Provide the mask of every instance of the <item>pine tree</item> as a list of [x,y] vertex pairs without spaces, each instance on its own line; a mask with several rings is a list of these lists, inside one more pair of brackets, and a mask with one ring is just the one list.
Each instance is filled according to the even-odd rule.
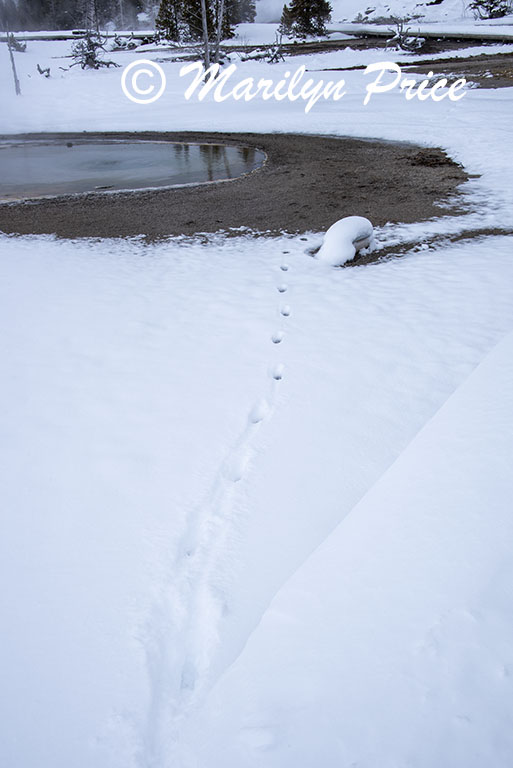
[[107,22],[112,21],[119,23],[122,15],[126,28],[133,28],[137,22],[137,14],[144,10],[143,0],[0,0],[0,28],[8,26],[14,31],[25,30],[69,29],[74,28],[103,28]]
[[247,23],[254,23],[256,16],[256,7],[255,0],[240,0],[239,4],[240,6],[240,23],[244,22]]
[[[201,0],[161,0],[160,8],[156,20],[156,28],[168,39],[174,40],[197,41],[203,39],[203,31],[201,7]],[[246,19],[254,19],[255,12],[254,5],[254,0],[225,0],[222,27],[222,39],[233,37],[235,25]],[[212,41],[216,40],[218,21],[220,14],[221,4],[220,0],[207,0],[206,6],[208,38]]]
[[21,29],[18,9],[13,0],[0,0],[0,29],[4,31],[10,30],[13,31],[18,31]]
[[292,31],[294,20],[293,16],[289,7],[285,4],[283,7],[280,23],[279,29],[279,33],[286,36],[292,34]]
[[[234,25],[241,23],[240,18],[239,6],[240,4],[239,0],[225,0],[224,5],[222,28],[222,39],[228,39],[234,36]],[[218,7],[216,9],[216,27],[217,25],[218,14],[217,13]],[[218,2],[216,6],[220,6]]]
[[254,22],[256,15],[255,0],[225,0],[225,14],[229,21],[231,27],[241,23],[250,22],[250,23]]
[[158,32],[162,34],[166,39],[176,41],[180,40],[181,34],[181,21],[183,9],[183,4],[182,0],[162,0],[160,6],[155,22],[155,26]]
[[474,0],[468,7],[477,12],[478,17],[481,19],[488,19],[505,17],[511,9],[511,6],[509,0]]
[[[201,40],[203,36],[203,28],[202,21],[201,4],[200,0],[183,0],[182,13],[182,17],[185,27],[185,35],[193,40]],[[206,2],[208,37],[212,40],[214,36],[213,11],[213,2]]]
[[328,0],[292,0],[289,7],[285,6],[283,12],[286,22],[291,19],[291,31],[301,37],[305,37],[311,35],[321,35],[326,33],[326,23],[330,20],[332,8]]

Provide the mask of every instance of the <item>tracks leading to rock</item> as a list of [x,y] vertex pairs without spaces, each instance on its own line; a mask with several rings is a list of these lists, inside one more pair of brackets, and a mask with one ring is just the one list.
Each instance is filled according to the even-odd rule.
[[262,377],[262,394],[255,401],[247,414],[244,427],[233,443],[228,447],[207,493],[189,516],[176,551],[175,560],[169,570],[168,583],[163,585],[161,595],[147,621],[144,644],[149,687],[149,705],[144,732],[139,735],[144,767],[165,768],[179,736],[182,724],[190,712],[202,699],[209,687],[212,664],[222,640],[223,620],[229,608],[230,594],[223,581],[223,572],[232,555],[241,510],[238,487],[249,471],[255,451],[254,444],[258,432],[272,416],[277,404],[278,394],[286,373],[281,354],[287,322],[292,312],[291,303],[283,304],[280,298],[289,293],[289,285],[282,282],[283,273],[290,274],[289,265],[281,262],[273,266],[274,286],[277,295],[275,328],[269,339],[269,357],[267,375]]

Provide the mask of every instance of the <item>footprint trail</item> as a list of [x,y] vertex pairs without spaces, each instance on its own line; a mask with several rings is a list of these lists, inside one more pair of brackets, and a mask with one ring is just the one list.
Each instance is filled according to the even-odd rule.
[[[230,559],[241,511],[238,487],[246,475],[254,455],[253,442],[258,432],[273,413],[285,370],[283,362],[270,360],[267,393],[257,400],[249,411],[244,428],[226,454],[217,471],[212,485],[203,499],[190,513],[167,577],[168,581],[148,623],[145,644],[146,660],[149,683],[149,704],[145,731],[141,736],[141,751],[144,755],[144,767],[167,768],[172,764],[173,745],[179,740],[180,725],[208,689],[210,679],[209,672],[219,646],[224,617],[228,609],[229,596],[223,588],[223,571]],[[272,333],[271,340],[275,348],[283,342],[285,334],[282,327]],[[287,304],[278,307],[278,316],[284,321],[291,315],[291,306]],[[287,292],[289,286],[276,281],[275,288],[280,295]],[[279,270],[288,273],[289,265],[281,263]]]

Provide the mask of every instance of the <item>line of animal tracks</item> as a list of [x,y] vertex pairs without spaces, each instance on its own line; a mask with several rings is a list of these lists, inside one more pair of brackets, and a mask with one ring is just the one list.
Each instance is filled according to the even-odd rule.
[[281,346],[286,339],[287,319],[292,315],[292,306],[287,302],[289,265],[281,262],[274,267],[274,289],[277,293],[276,326],[269,340],[270,350],[266,390],[249,411],[244,428],[226,454],[204,499],[190,514],[178,547],[175,561],[170,566],[164,588],[149,617],[143,639],[149,683],[149,703],[144,731],[140,736],[140,763],[145,768],[167,768],[179,738],[181,727],[192,708],[197,705],[209,688],[212,661],[219,647],[221,626],[227,611],[227,595],[223,585],[222,573],[235,543],[234,531],[241,513],[237,497],[237,485],[244,477],[254,454],[253,444],[258,431],[273,414],[279,389],[286,373],[280,358]]

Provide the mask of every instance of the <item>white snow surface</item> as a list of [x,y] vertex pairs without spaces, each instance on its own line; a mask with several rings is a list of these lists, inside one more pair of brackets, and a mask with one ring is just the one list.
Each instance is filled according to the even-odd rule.
[[513,749],[513,629],[510,619],[513,574],[510,458],[513,453],[513,333],[508,334],[438,411],[395,462],[337,528],[278,593],[237,661],[215,688],[194,730],[194,740],[201,732],[198,761],[190,765],[265,768],[324,765],[413,766],[510,766]]
[[[372,21],[394,17],[419,18],[426,21],[440,22],[451,21],[465,22],[469,24],[476,23],[475,14],[468,7],[469,3],[464,0],[445,0],[435,5],[429,2],[420,3],[415,0],[387,0],[364,4],[359,0],[330,0],[332,8],[332,23],[367,19]],[[257,0],[256,5],[257,13],[256,22],[279,22],[284,4],[281,0]],[[500,24],[511,24],[513,19],[511,15],[495,21]]]
[[[502,712],[508,709],[507,659],[492,647],[476,672],[482,680],[478,691],[444,670],[452,657],[461,611],[486,612],[489,590],[479,576],[493,571],[508,540],[506,510],[495,502],[496,495],[508,499],[507,474],[490,498],[482,521],[468,553],[461,542],[480,508],[466,503],[509,464],[502,432],[480,452],[481,472],[463,473],[467,465],[446,461],[442,483],[457,496],[438,500],[434,522],[422,506],[375,502],[370,524],[353,509],[496,343],[513,327],[513,263],[510,238],[499,237],[433,250],[365,269],[335,271],[304,253],[313,239],[216,239],[210,246],[175,240],[149,247],[140,241],[58,241],[47,237],[0,238],[3,400],[1,480],[5,515],[0,550],[3,640],[1,744],[3,763],[14,768],[40,763],[59,767],[287,765],[301,749],[320,750],[328,763],[343,751],[381,766],[367,740],[365,710],[394,688],[396,697],[386,705],[391,718],[409,709],[441,738],[445,726],[424,686],[404,683],[416,674],[424,681],[439,664],[439,697],[470,697],[467,708],[480,735],[467,740],[469,764],[475,740],[503,766],[503,741],[495,749],[486,708],[493,693]],[[356,573],[350,605],[364,611],[359,625],[330,610],[331,601],[346,600],[352,569],[330,582],[324,568],[310,582],[312,624],[291,605],[279,631],[260,631],[284,662],[281,672],[266,664],[260,644],[221,682],[282,586],[352,509],[354,558],[367,568],[365,580]],[[330,681],[335,651],[356,671],[345,699]],[[376,723],[375,742],[392,765],[396,751],[387,720]],[[413,633],[410,602],[404,603],[402,591],[423,578],[415,615],[425,618]],[[426,766],[427,730],[411,743],[410,764]],[[430,584],[421,567],[440,546],[440,579]],[[382,684],[371,671],[389,656],[380,643],[399,641]],[[396,550],[403,551],[403,580],[383,581]],[[287,259],[289,317],[280,314],[283,258]],[[450,625],[431,657],[427,650],[436,621]],[[292,681],[305,653],[313,654],[314,668]],[[507,577],[494,576],[508,617]],[[496,408],[506,430],[509,404],[497,394]],[[375,540],[390,557],[383,564],[372,557]],[[331,729],[341,729],[336,702],[349,717],[339,739]],[[389,553],[382,526],[399,539]],[[413,558],[413,530],[426,544]],[[356,697],[361,701],[352,718],[343,707]],[[276,676],[275,687],[257,688],[267,674]],[[505,682],[497,690],[488,663]],[[270,341],[277,329],[286,331],[280,345]],[[401,528],[415,510],[407,536]],[[464,586],[477,561],[483,565]],[[345,549],[332,560],[345,564]],[[493,549],[497,530],[504,545]]]

